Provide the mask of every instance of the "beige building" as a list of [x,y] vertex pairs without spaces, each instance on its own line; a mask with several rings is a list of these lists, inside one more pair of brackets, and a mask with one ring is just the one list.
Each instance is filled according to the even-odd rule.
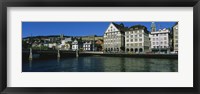
[[104,34],[104,46],[103,48],[105,52],[119,52],[124,50],[124,42],[125,44],[124,39],[124,32],[129,28],[125,27],[124,26],[122,23],[120,25],[112,22],[111,24],[110,22],[110,24],[106,30]]
[[174,52],[178,53],[178,23],[176,23],[173,27],[173,44]]
[[150,42],[148,33],[149,35],[149,32],[148,32],[146,27],[141,25],[138,25],[130,27],[128,31],[125,31],[125,50],[126,52],[137,53],[142,53],[149,52]]

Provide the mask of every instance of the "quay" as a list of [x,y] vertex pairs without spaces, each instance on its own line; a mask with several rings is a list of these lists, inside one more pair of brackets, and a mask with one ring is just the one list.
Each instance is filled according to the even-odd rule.
[[[138,54],[134,53],[135,54],[131,53],[108,53],[93,51],[84,51],[80,52],[79,50],[78,55],[78,56],[82,57],[87,56],[99,56],[114,57],[127,57],[142,58],[164,58],[169,59],[167,58],[174,59],[178,59],[178,54],[161,54],[147,53],[149,54],[141,53]],[[59,57],[64,58],[73,57],[77,57],[77,52],[75,51],[71,51],[59,50],[61,51],[55,50],[32,50],[32,53],[30,54],[37,54],[41,57],[51,58],[52,57],[57,57],[58,55],[58,51],[59,53]],[[23,57],[24,58],[22,59],[30,57],[29,56],[30,52],[29,50],[24,50],[26,51],[22,51]]]

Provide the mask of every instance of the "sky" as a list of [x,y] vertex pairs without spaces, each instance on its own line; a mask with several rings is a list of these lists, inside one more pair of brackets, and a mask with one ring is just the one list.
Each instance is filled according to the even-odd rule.
[[[24,37],[35,36],[42,36],[55,35],[59,35],[63,34],[66,36],[81,36],[94,35],[103,36],[104,33],[108,27],[110,23],[111,22],[22,22],[22,35],[24,39]],[[126,27],[130,27],[134,25],[143,25],[147,27],[148,31],[151,31],[151,22],[114,22],[118,24],[123,23]],[[155,22],[157,30],[160,29],[167,28],[171,28],[175,23],[176,22]]]

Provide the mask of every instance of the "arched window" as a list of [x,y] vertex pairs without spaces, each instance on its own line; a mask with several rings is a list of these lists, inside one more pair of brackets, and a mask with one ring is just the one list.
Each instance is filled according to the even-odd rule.
[[127,48],[126,51],[129,52],[129,48]]
[[139,52],[143,52],[143,49],[141,48],[140,47]]
[[135,48],[135,52],[137,53],[138,52],[138,48]]
[[119,48],[117,48],[117,51],[119,51]]
[[133,52],[133,48],[131,48],[131,52]]

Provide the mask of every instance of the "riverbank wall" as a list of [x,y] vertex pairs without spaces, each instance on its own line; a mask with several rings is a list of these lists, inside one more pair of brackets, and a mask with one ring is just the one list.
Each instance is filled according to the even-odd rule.
[[[99,56],[114,57],[125,57],[140,58],[157,58],[172,59],[178,59],[178,54],[136,54],[120,53],[111,53],[95,52],[80,52],[78,53],[79,55],[77,56],[81,57],[92,56]],[[45,59],[52,58],[57,58],[57,53],[58,55],[57,51],[33,51],[33,57],[35,54],[38,58],[38,54],[40,58],[47,58]],[[76,57],[76,52],[74,51],[60,51],[60,58],[71,58]],[[28,59],[29,55],[29,52],[23,52],[22,54],[22,58],[24,59]]]

